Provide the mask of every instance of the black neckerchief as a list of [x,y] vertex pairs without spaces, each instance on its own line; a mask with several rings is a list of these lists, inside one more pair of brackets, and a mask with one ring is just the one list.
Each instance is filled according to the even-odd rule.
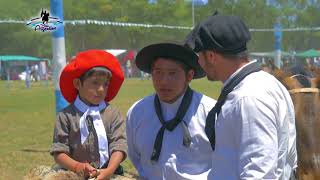
[[[95,127],[94,126],[93,121],[93,117],[90,115],[89,114],[86,118],[87,127],[88,127],[89,134],[87,138],[87,140],[89,140],[91,139],[90,136],[94,136],[92,138],[94,142],[92,142],[94,147],[94,148],[87,149],[90,151],[89,155],[91,159],[90,163],[93,167],[98,168],[99,168],[100,164],[100,158],[98,142],[98,138]],[[94,158],[96,153],[97,154],[98,154],[99,160],[97,160]]]
[[210,141],[213,152],[215,149],[215,122],[221,110],[221,108],[224,103],[226,99],[228,94],[233,91],[234,87],[238,85],[246,76],[250,74],[261,70],[260,66],[256,63],[253,63],[246,66],[228,82],[222,90],[217,102],[216,103],[214,107],[210,110],[206,119],[205,132]]
[[159,98],[156,94],[154,100],[154,104],[157,116],[160,121],[162,125],[157,134],[154,144],[153,151],[151,156],[151,160],[154,161],[158,161],[161,151],[163,139],[164,132],[165,130],[172,131],[173,131],[177,125],[181,122],[183,129],[183,145],[187,147],[189,147],[191,143],[191,138],[190,133],[186,124],[185,121],[182,120],[190,105],[192,100],[193,92],[190,87],[188,87],[183,98],[176,114],[174,118],[169,121],[164,121],[163,117],[160,103]]

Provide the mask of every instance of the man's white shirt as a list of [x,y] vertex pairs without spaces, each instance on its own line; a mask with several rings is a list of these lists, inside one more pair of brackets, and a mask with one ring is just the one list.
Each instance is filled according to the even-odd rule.
[[[280,179],[287,180],[290,175],[292,168],[297,166],[296,138],[295,117],[293,104],[290,95],[283,85],[271,75],[263,71],[259,71],[249,75],[241,82],[240,82],[228,96],[217,118],[215,126],[216,140],[215,150],[212,157],[212,170],[210,173],[210,178],[220,180],[257,179]],[[240,71],[238,69],[225,83],[225,84]]]
[[[128,151],[129,157],[136,168],[139,174],[142,179],[163,180],[161,179],[173,180],[188,179],[192,180],[197,179],[208,179],[208,175],[212,168],[212,150],[208,139],[204,131],[207,114],[215,104],[216,101],[206,96],[194,91],[191,103],[183,119],[184,122],[186,123],[192,139],[190,148],[183,145],[183,130],[180,123],[172,132],[165,130],[161,152],[158,162],[151,161],[151,154],[153,150],[154,142],[158,131],[162,126],[155,111],[154,104],[154,95],[149,96],[135,103],[129,110],[127,114],[127,125]],[[171,120],[175,116],[183,97],[182,95],[177,101],[172,104],[165,103],[160,101],[161,107],[165,121]]]

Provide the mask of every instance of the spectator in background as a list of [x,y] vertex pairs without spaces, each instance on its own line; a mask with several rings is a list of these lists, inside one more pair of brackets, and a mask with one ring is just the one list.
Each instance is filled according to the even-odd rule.
[[129,78],[133,77],[132,76],[132,68],[131,61],[129,60],[127,60],[126,65],[126,72],[127,72],[126,76]]

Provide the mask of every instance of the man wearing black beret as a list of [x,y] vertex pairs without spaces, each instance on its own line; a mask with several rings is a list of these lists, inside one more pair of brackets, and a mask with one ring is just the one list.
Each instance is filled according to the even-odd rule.
[[249,30],[245,24],[239,17],[233,16],[214,15],[209,17],[196,26],[187,37],[185,45],[194,50],[199,56],[199,63],[206,73],[208,80],[213,81],[223,81],[223,87],[217,102],[212,110],[210,111],[206,121],[205,131],[210,141],[213,150],[212,159],[213,164],[211,174],[211,179],[224,180],[253,179],[278,179],[285,180],[289,179],[297,165],[296,140],[295,117],[294,109],[292,101],[288,92],[282,84],[271,75],[261,70],[256,62],[250,62],[248,58],[247,44],[251,37]]
[[155,93],[136,102],[129,110],[127,114],[127,128],[128,155],[139,174],[141,179],[156,180],[198,180],[207,179],[212,169],[212,162],[211,157],[212,151],[209,140],[206,135],[204,128],[208,113],[214,105],[216,101],[211,98],[192,90],[189,85],[192,79],[202,78],[206,75],[198,62],[198,56],[190,49],[175,43],[156,43],[144,47],[136,56],[136,64],[139,69],[147,73],[151,73]]

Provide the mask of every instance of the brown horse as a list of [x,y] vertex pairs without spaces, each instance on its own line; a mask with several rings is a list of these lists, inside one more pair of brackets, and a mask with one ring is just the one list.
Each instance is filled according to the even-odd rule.
[[320,112],[320,95],[319,91],[320,85],[320,69],[312,69],[315,78],[310,78],[300,74],[295,74],[285,73],[281,70],[275,69],[273,73],[284,85],[289,91],[293,101],[295,110],[296,119],[297,141],[298,162],[297,177],[300,180],[320,180]]

